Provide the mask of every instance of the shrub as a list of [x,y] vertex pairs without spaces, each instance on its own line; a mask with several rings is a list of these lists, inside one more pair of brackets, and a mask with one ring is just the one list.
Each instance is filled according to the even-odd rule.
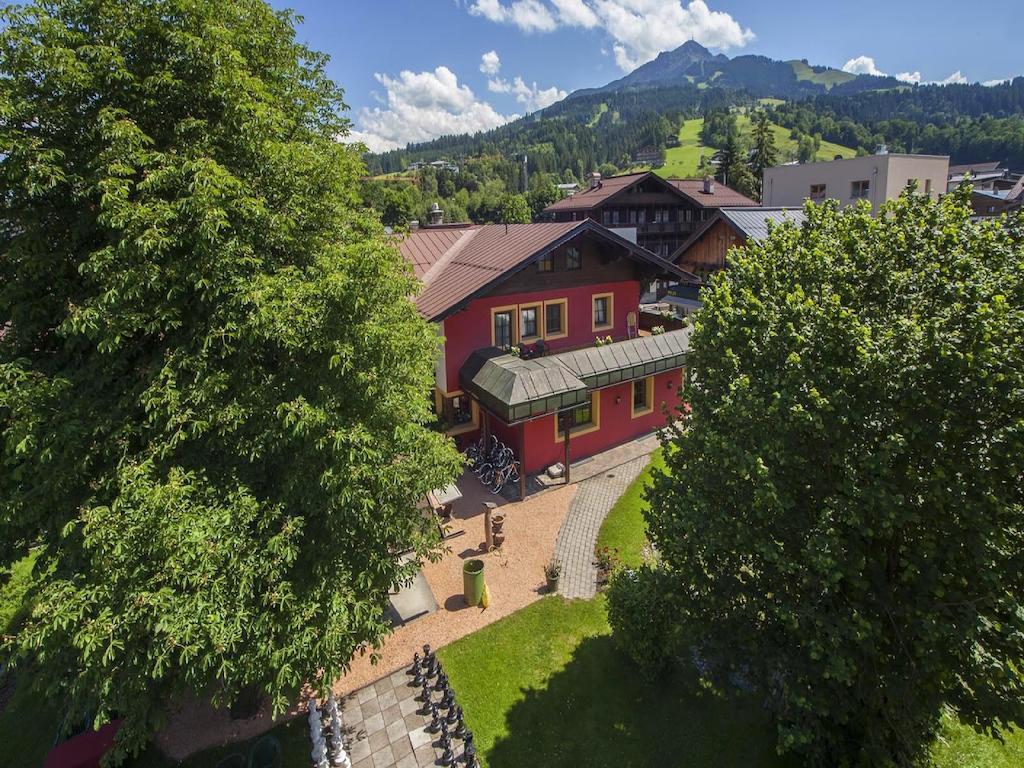
[[675,655],[678,647],[676,632],[670,618],[674,613],[663,604],[673,598],[667,590],[669,582],[661,571],[646,565],[636,569],[622,569],[613,574],[607,591],[609,620],[613,630],[613,639],[617,647],[636,663],[642,676],[651,681],[667,669]]

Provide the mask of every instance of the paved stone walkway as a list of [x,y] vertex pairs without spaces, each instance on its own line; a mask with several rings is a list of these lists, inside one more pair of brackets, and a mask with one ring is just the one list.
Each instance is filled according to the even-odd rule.
[[[340,703],[341,714],[346,736],[345,741],[354,768],[423,768],[440,764],[442,751],[438,744],[437,735],[427,732],[425,728],[431,717],[422,713],[423,704],[416,698],[421,689],[411,685],[411,678],[402,669],[344,698]],[[455,739],[452,749],[458,757],[462,750],[462,741]],[[432,700],[440,701],[440,695],[435,693]]]
[[643,455],[581,482],[571,504],[569,512],[561,527],[555,547],[555,557],[562,565],[559,591],[565,598],[591,598],[596,594],[597,580],[597,570],[594,564],[594,552],[598,534],[604,519],[632,481],[643,471],[650,459],[650,455]]

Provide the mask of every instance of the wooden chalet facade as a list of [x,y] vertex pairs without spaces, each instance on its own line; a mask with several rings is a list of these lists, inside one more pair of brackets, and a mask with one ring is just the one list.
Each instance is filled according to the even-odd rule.
[[[566,424],[573,461],[650,432],[665,423],[661,407],[678,408],[689,331],[641,337],[637,322],[642,284],[662,277],[695,285],[697,279],[590,219],[574,222],[475,226],[457,229],[422,229],[405,235],[399,247],[424,285],[415,300],[421,314],[435,324],[444,341],[436,370],[435,406],[445,428],[465,447],[482,433],[495,434],[512,448],[526,473],[535,474],[564,459]],[[596,338],[614,340],[597,347]]]
[[665,180],[650,171],[604,178],[595,173],[589,188],[551,204],[544,211],[555,222],[581,221],[589,218],[613,229],[635,229],[637,244],[666,259],[675,250],[721,206],[757,206],[756,202],[725,186],[711,180],[677,179]]
[[806,219],[801,208],[740,207],[720,209],[670,256],[670,260],[682,269],[706,280],[713,274],[726,266],[726,257],[730,249],[744,246],[751,240],[760,240],[767,236],[769,226],[791,221],[799,225]]

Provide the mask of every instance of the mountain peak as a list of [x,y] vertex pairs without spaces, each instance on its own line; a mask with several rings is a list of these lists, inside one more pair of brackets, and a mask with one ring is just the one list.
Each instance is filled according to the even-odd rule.
[[696,41],[691,39],[685,42],[670,53],[686,53],[692,56],[700,56],[704,58],[712,58],[711,52],[706,48]]

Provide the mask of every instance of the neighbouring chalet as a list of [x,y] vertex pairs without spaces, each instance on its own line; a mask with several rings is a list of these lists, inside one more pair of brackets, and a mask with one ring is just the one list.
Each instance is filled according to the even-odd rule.
[[[769,226],[791,221],[799,225],[806,221],[802,208],[790,207],[783,208],[741,207],[737,208],[720,208],[702,225],[670,256],[670,260],[681,269],[706,281],[716,272],[725,268],[727,255],[730,249],[744,246],[749,242],[762,240],[767,236]],[[681,308],[688,313],[700,309],[699,286],[678,283],[668,287],[662,300]]]
[[592,174],[589,187],[567,198],[554,202],[545,209],[545,214],[556,222],[580,221],[589,218],[613,229],[632,230],[623,234],[648,250],[667,259],[716,209],[725,206],[757,206],[756,202],[711,179],[663,179],[650,171],[603,178],[598,174]]
[[[496,435],[514,450],[525,475],[538,473],[568,456],[574,461],[647,433],[664,424],[663,406],[679,406],[689,330],[642,336],[637,324],[641,286],[657,278],[696,284],[695,277],[589,219],[570,222],[416,229],[404,237],[399,247],[423,285],[415,300],[419,312],[436,326],[444,341],[436,372],[435,408],[448,431],[464,446],[483,433]],[[596,346],[597,337],[614,341]]]
[[682,269],[696,275],[704,281],[715,272],[725,267],[726,255],[731,248],[742,247],[751,241],[759,241],[767,236],[769,226],[791,221],[799,225],[806,219],[803,210],[797,207],[774,208],[754,207],[721,208],[670,256],[670,260]]

